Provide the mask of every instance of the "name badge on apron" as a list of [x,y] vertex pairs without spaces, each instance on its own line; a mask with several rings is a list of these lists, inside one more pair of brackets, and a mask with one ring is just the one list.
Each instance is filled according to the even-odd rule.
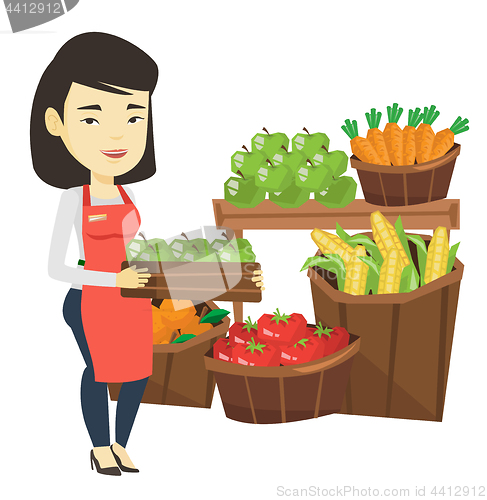
[[107,214],[99,214],[97,215],[92,215],[88,216],[88,221],[91,222],[107,220]]

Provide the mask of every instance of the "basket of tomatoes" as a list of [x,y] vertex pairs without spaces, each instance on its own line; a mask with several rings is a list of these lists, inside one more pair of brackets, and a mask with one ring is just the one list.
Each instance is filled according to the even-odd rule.
[[373,108],[366,116],[369,127],[366,137],[360,137],[356,120],[346,120],[342,128],[349,137],[353,154],[350,159],[351,167],[357,170],[365,199],[369,203],[382,206],[404,206],[424,203],[442,199],[447,196],[456,159],[460,153],[460,145],[454,142],[455,136],[468,130],[468,119],[463,119],[459,116],[450,127],[435,133],[431,125],[440,114],[434,106],[424,108],[423,113],[419,108],[409,110],[408,123],[403,129],[397,124],[404,110],[396,104],[387,107],[388,122],[382,131],[379,127],[382,113]]
[[[152,299],[153,335],[153,371],[149,379],[141,403],[207,408],[211,408],[215,385],[214,375],[206,370],[204,360],[204,355],[218,339],[226,336],[230,322],[227,310],[218,308],[214,302],[194,303],[190,300]],[[121,384],[110,383],[109,387],[111,400],[117,400]]]
[[277,310],[275,314],[263,314],[255,324],[249,319],[244,323],[237,322],[232,325],[227,338],[219,339],[206,354],[204,359],[207,369],[214,374],[226,415],[230,419],[242,422],[259,424],[270,423],[282,423],[315,418],[340,411],[345,393],[354,356],[359,351],[360,339],[343,328],[327,328],[322,324],[316,325],[308,324],[302,314],[284,315]]

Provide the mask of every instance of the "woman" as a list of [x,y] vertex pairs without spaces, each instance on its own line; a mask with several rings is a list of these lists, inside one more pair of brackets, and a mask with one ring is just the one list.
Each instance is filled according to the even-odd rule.
[[[34,169],[39,177],[48,184],[65,190],[62,195],[54,227],[49,258],[49,276],[72,284],[64,302],[63,313],[66,321],[72,329],[86,364],[81,383],[81,400],[84,419],[93,445],[90,458],[99,473],[120,476],[122,472],[138,472],[125,449],[148,378],[152,371],[152,324],[150,299],[122,298],[119,288],[138,288],[147,283],[149,274],[129,268],[120,272],[120,264],[125,258],[125,245],[137,234],[140,222],[132,191],[121,186],[151,177],[156,172],[152,131],[151,97],[158,79],[158,68],[154,61],[140,49],[121,38],[101,33],[84,33],[70,40],[61,48],[42,76],[34,99],[31,118],[31,147]],[[123,382],[117,405],[115,443],[110,447],[107,382]],[[77,268],[63,264],[73,226],[78,238],[80,258]]]

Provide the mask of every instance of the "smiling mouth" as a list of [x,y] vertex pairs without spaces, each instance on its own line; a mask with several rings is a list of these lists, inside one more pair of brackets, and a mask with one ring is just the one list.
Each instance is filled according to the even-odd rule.
[[118,149],[116,150],[100,150],[103,154],[110,158],[116,159],[117,158],[121,158],[129,151],[126,149]]

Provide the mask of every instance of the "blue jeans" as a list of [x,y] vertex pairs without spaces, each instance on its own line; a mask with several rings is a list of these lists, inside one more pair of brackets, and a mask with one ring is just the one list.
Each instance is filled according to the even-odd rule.
[[[82,376],[81,385],[81,403],[84,420],[94,447],[109,446],[110,444],[107,383],[95,381],[93,365],[82,324],[81,311],[81,301],[82,291],[71,288],[66,295],[63,307],[63,315],[67,324],[71,327],[85,362],[86,366]],[[140,380],[123,383],[119,395],[117,404],[115,430],[115,441],[125,448],[148,380],[148,377]]]

